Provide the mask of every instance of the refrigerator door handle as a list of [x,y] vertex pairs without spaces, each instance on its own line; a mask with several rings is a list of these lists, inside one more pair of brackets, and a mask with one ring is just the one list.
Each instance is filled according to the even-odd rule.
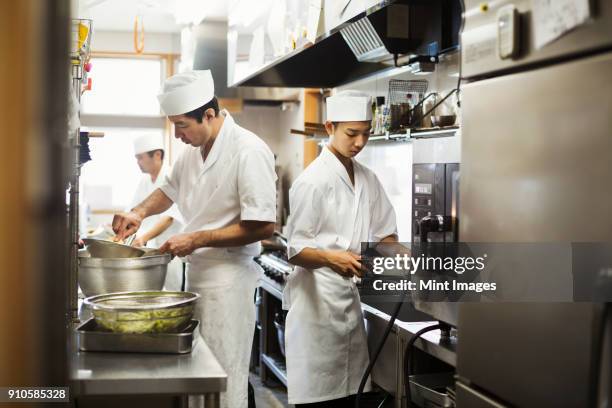
[[447,232],[452,230],[453,224],[453,216],[442,215],[438,214],[439,215],[426,216],[421,218],[418,222],[418,227],[420,238],[420,242],[425,245],[428,241],[428,237],[429,233],[434,232]]

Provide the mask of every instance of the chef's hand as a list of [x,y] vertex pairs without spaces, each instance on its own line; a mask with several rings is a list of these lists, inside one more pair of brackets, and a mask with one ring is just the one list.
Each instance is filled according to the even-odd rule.
[[134,212],[127,213],[121,213],[115,214],[112,223],[112,228],[116,235],[116,240],[123,240],[129,236],[133,234],[138,230],[140,226],[142,221],[142,217],[138,214]]
[[193,234],[189,233],[184,233],[182,234],[178,234],[171,237],[159,248],[159,251],[163,253],[169,253],[181,257],[191,254],[196,248],[195,247]]
[[136,237],[132,243],[132,246],[135,247],[144,247],[147,245],[147,241],[146,241],[141,237]]
[[362,256],[348,251],[327,251],[328,262],[331,269],[340,275],[345,277],[362,276],[361,265],[360,261]]

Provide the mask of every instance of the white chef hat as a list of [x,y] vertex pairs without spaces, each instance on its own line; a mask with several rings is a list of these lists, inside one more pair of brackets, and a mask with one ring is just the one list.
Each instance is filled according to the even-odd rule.
[[210,69],[180,73],[172,76],[164,81],[160,94],[157,96],[162,110],[167,115],[179,115],[187,113],[206,104],[212,100],[214,96],[214,84]]
[[162,135],[154,134],[145,134],[138,137],[134,140],[134,154],[136,155],[156,150],[164,150],[164,143]]
[[327,107],[327,120],[334,122],[365,121],[370,121],[372,118],[372,97],[363,92],[351,90],[346,90],[339,93],[326,99]]

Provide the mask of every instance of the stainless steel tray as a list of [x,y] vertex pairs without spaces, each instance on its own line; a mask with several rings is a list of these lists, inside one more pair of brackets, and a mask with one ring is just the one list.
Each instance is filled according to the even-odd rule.
[[409,379],[410,383],[411,398],[413,403],[420,407],[430,407],[449,408],[455,406],[448,393],[448,387],[452,387],[454,383],[454,377],[453,373],[436,373],[434,374],[427,374],[411,375]]
[[199,324],[199,320],[192,320],[180,331],[173,333],[132,334],[111,332],[100,329],[94,318],[91,318],[76,328],[78,338],[79,350],[86,351],[122,352],[139,353],[151,353],[184,354],[191,352],[193,344]]

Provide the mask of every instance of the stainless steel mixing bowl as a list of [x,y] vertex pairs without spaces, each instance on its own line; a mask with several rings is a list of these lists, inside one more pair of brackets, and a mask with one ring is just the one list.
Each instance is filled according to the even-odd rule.
[[135,292],[113,293],[96,296],[85,299],[84,305],[91,309],[96,322],[102,327],[113,332],[130,333],[155,333],[175,331],[190,321],[193,316],[195,304],[201,295],[195,293],[187,292],[153,291],[139,291]]
[[145,252],[143,249],[105,240],[89,238],[84,238],[83,241],[92,257],[101,258],[131,258],[143,256]]
[[140,257],[136,258],[92,258],[87,250],[81,250],[78,257],[79,265],[79,284],[86,297],[107,293],[131,291],[154,290],[162,290],[167,272],[167,264],[171,261],[171,256],[167,254]]

